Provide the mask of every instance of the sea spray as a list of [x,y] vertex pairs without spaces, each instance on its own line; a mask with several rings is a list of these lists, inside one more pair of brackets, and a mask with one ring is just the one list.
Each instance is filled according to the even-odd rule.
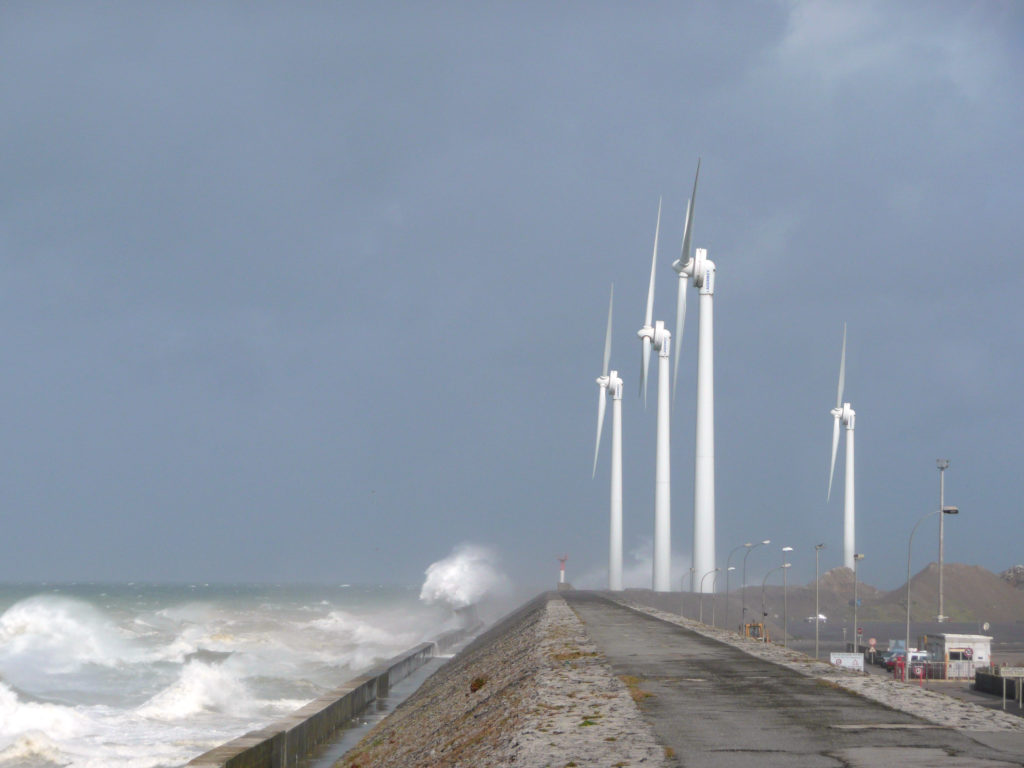
[[[651,589],[653,568],[652,564],[653,540],[650,536],[639,536],[635,546],[628,550],[624,559],[622,580],[625,588]],[[566,578],[578,588],[589,589],[607,589],[608,581],[608,572],[606,564],[582,572],[578,577]],[[671,582],[674,590],[681,584],[684,590],[689,590],[690,554],[673,551],[671,557]],[[552,581],[556,578],[552,568]]]
[[509,580],[496,569],[497,555],[485,546],[465,543],[456,547],[450,555],[431,564],[426,570],[426,578],[420,592],[420,599],[429,605],[439,603],[447,605],[457,611],[482,602],[483,598],[509,592]]

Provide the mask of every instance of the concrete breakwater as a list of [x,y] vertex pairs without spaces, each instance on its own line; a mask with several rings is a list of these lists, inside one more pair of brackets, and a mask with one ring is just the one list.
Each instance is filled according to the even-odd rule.
[[595,766],[599,768],[640,764],[653,768],[667,765],[664,751],[635,705],[629,682],[617,678],[587,635],[586,628],[559,593],[550,592],[533,599],[490,628],[435,673],[334,765],[338,768],[476,768],[483,766]]
[[391,686],[406,677],[436,654],[446,652],[471,636],[479,629],[477,625],[444,633],[431,642],[424,642],[376,666],[307,704],[287,717],[217,747],[193,759],[186,765],[198,768],[289,768],[327,742],[379,697],[386,696]]

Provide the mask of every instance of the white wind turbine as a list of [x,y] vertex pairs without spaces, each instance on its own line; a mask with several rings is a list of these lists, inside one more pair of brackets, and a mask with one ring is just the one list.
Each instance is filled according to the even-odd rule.
[[843,403],[842,399],[844,390],[845,377],[846,323],[844,327],[836,406],[831,412],[834,418],[834,424],[827,500],[830,497],[840,433],[840,423],[846,426],[845,486],[844,503],[844,530],[843,563],[845,567],[853,569],[855,560],[855,502],[854,481],[855,477],[854,446],[855,411],[851,408],[850,403]]
[[706,249],[697,248],[691,258],[692,224],[700,165],[699,160],[693,190],[688,204],[680,259],[673,263],[673,268],[679,275],[677,300],[675,382],[678,377],[679,356],[685,320],[688,279],[700,291],[696,401],[697,405],[694,500],[693,568],[695,573],[706,573],[715,570],[715,497],[714,418],[713,300],[716,269],[714,262],[708,259]]
[[614,286],[612,286],[609,304],[603,362],[602,374],[596,381],[600,389],[599,396],[597,433],[592,477],[596,475],[596,469],[606,404],[606,395],[610,393],[612,397],[612,428],[610,502],[610,527],[608,589],[614,591],[622,591],[622,451],[621,428],[621,406],[623,382],[618,376],[617,371],[609,371],[611,345],[612,313]]
[[670,552],[671,548],[670,525],[670,406],[669,355],[671,343],[671,333],[665,329],[663,321],[657,321],[652,327],[655,273],[660,225],[661,203],[659,199],[659,205],[644,326],[637,332],[642,341],[641,391],[646,404],[647,374],[651,348],[659,353],[655,486],[655,513],[652,587],[654,591],[670,591]]

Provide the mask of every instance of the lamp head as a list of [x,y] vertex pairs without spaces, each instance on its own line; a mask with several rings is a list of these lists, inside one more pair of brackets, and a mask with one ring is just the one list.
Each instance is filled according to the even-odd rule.
[[864,554],[854,554],[854,560],[857,561],[863,560],[865,556]]
[[767,545],[771,543],[771,541],[767,539],[760,542],[763,545]]
[[952,515],[959,514],[959,508],[956,506],[944,506],[942,509],[943,514]]
[[785,546],[784,548],[783,546],[781,551],[785,552],[789,552],[794,551],[794,548],[790,546]]
[[944,470],[948,468],[951,462],[947,459],[937,459],[936,463],[939,470]]

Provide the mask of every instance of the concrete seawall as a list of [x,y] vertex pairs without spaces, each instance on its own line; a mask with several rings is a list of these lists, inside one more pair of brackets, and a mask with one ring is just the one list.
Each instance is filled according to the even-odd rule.
[[305,705],[285,718],[226,743],[195,758],[186,765],[201,768],[288,768],[309,755],[319,746],[327,742],[352,719],[378,698],[386,695],[392,685],[406,677],[437,653],[444,653],[470,636],[477,627],[447,631],[431,642],[424,642],[352,679],[337,688]]

